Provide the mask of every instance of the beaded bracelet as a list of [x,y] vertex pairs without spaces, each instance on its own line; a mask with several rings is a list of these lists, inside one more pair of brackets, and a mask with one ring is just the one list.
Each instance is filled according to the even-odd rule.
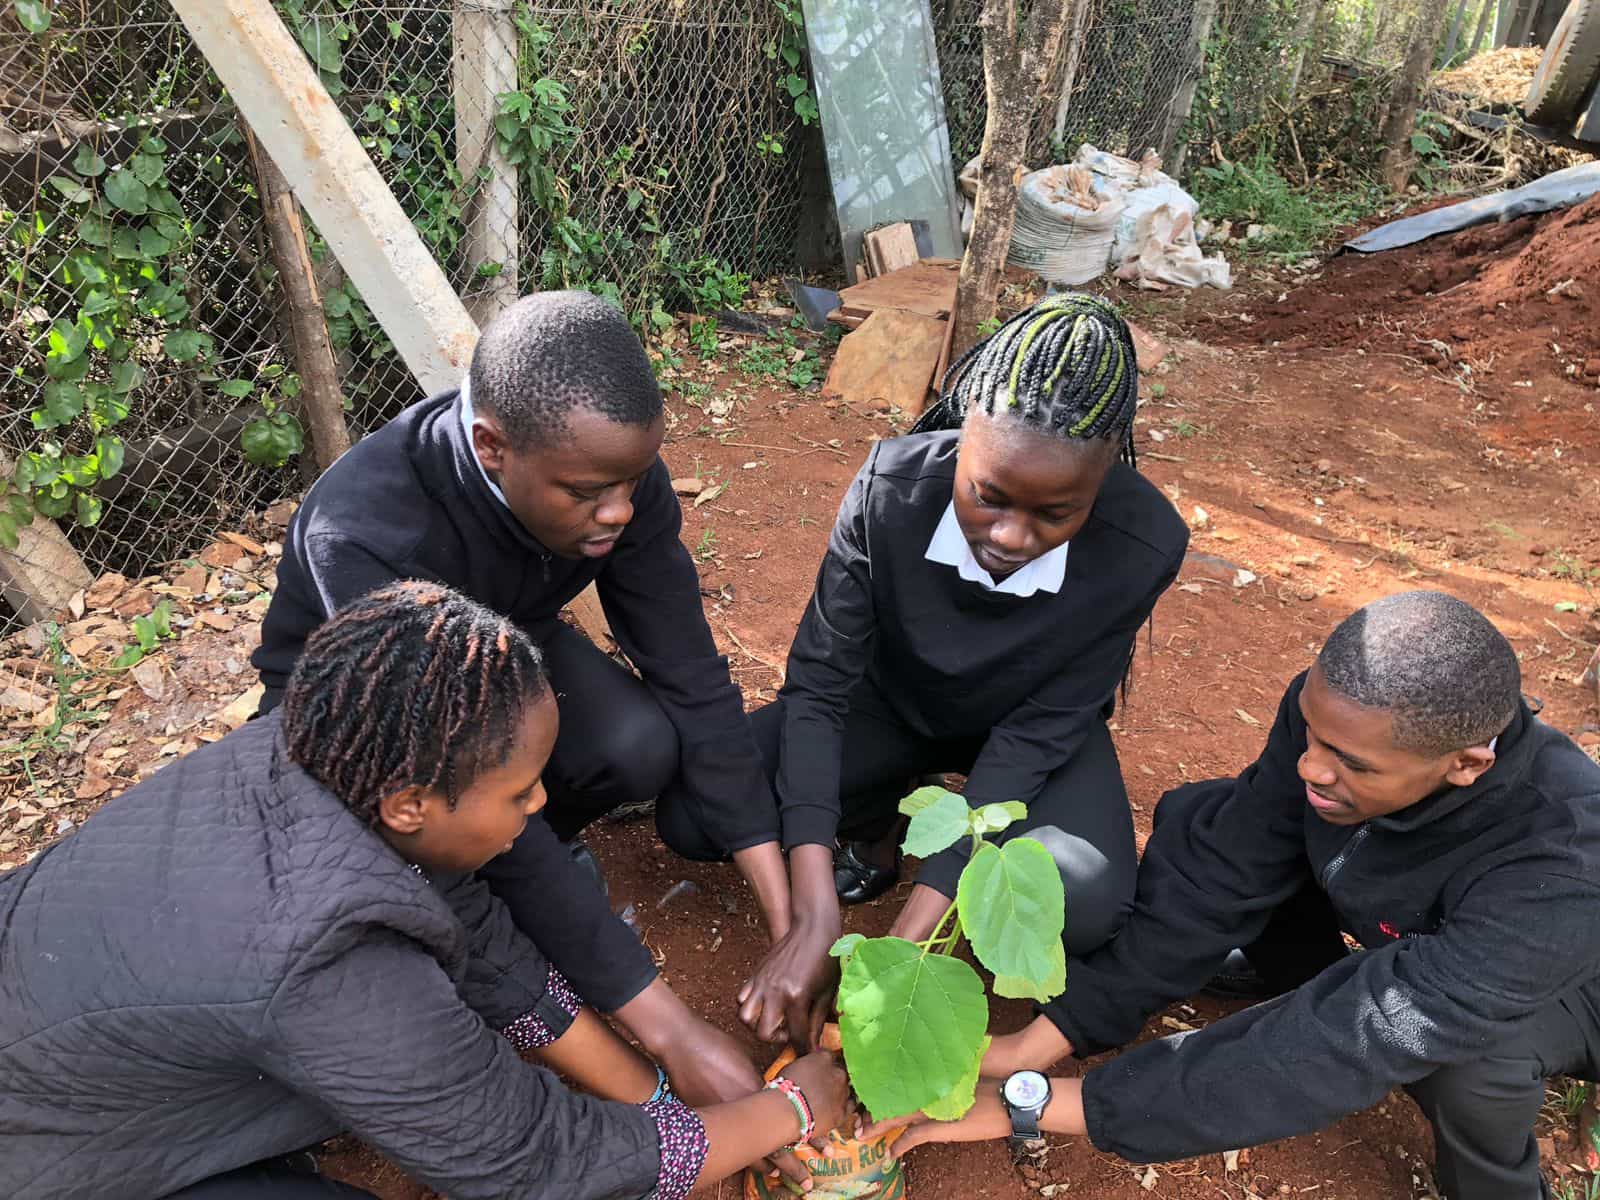
[[651,1096],[645,1103],[650,1104],[660,1101],[670,1094],[670,1084],[667,1074],[661,1066],[657,1065],[657,1082],[655,1090]]
[[801,1124],[801,1132],[797,1139],[786,1148],[797,1151],[815,1134],[815,1120],[810,1106],[800,1088],[789,1079],[778,1077],[764,1084],[764,1090],[775,1090],[784,1095],[794,1108]]

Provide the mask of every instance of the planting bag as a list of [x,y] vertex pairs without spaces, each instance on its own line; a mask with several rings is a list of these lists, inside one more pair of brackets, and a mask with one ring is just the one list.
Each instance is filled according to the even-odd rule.
[[[903,1130],[898,1129],[870,1141],[859,1141],[836,1129],[829,1134],[831,1156],[826,1157],[809,1145],[799,1154],[813,1177],[813,1188],[807,1195],[814,1200],[904,1200],[906,1189],[902,1164],[889,1156],[888,1149]],[[745,1200],[795,1200],[795,1196],[782,1179],[764,1176],[758,1168],[746,1171],[744,1186]],[[765,1079],[770,1080],[796,1058],[793,1050],[787,1048],[765,1073]]]
[[1027,174],[1021,184],[1008,263],[1035,272],[1048,282],[1063,285],[1081,284],[1102,275],[1109,263],[1114,236],[1123,205],[1121,196],[1096,184],[1094,193],[1099,206],[1091,211],[1075,203],[1067,183],[1065,167],[1057,166]]

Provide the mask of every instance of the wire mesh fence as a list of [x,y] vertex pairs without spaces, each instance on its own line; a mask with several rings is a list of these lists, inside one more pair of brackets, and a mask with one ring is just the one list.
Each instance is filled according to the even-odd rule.
[[[303,382],[271,213],[269,173],[235,107],[165,0],[56,0],[0,7],[0,231],[7,265],[0,342],[5,384],[0,430],[0,633],[37,617],[105,570],[140,577],[158,564],[198,552],[215,533],[276,498],[299,491],[315,471],[300,419]],[[584,287],[615,297],[646,335],[677,311],[736,306],[750,279],[793,267],[801,241],[832,224],[798,0],[608,0],[275,0],[275,5],[447,277],[477,315],[531,288]],[[1226,90],[1231,77],[1203,70],[1196,50],[1247,19],[1275,29],[1287,21],[1295,0],[1084,0],[1039,107],[1029,159],[1040,166],[1088,140],[1108,150],[1170,149],[1181,133],[1184,85]],[[352,438],[373,430],[418,396],[414,381],[310,222],[303,230]],[[932,0],[951,142],[958,166],[979,150],[985,113],[979,0]],[[1253,82],[1282,59],[1281,44],[1257,38],[1227,70]]]

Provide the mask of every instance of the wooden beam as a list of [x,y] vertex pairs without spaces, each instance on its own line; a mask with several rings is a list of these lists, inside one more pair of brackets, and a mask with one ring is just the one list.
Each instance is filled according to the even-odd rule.
[[281,171],[261,147],[247,124],[244,131],[259,185],[261,204],[295,355],[296,368],[302,385],[295,407],[307,428],[318,472],[327,470],[351,445],[337,369],[326,324],[324,307],[304,233],[299,207]]
[[[66,608],[72,595],[93,583],[93,574],[54,522],[37,516],[31,524],[18,530],[18,547],[14,550],[0,549],[0,593],[21,622],[29,624],[51,618]],[[14,471],[15,461],[0,449],[0,478],[9,478]]]
[[[463,179],[476,186],[467,210],[467,258],[475,273],[466,298],[468,310],[481,326],[518,299],[519,228],[518,224],[519,174],[499,150],[494,125],[500,95],[518,90],[517,30],[514,18],[514,0],[455,0],[452,18],[453,44],[452,63],[457,167]],[[476,270],[486,264],[497,264],[499,273],[479,278]]]
[[268,0],[170,0],[173,7],[269,155],[281,171],[414,376],[426,391],[442,390],[458,383],[468,365],[478,329],[330,96],[309,61]]

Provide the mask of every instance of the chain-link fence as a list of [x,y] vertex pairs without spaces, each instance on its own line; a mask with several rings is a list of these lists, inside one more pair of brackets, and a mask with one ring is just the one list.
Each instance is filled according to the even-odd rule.
[[[298,491],[314,468],[297,415],[305,399],[286,272],[308,276],[320,298],[352,437],[374,429],[417,396],[413,380],[309,221],[299,265],[278,239],[296,206],[273,204],[272,168],[166,0],[34,0],[0,3],[0,232],[7,264],[0,334],[5,390],[0,425],[0,632],[38,616],[106,569],[134,576],[189,553],[273,498]],[[275,0],[277,8],[451,282],[476,312],[533,287],[583,286],[615,296],[646,334],[676,311],[736,306],[751,278],[786,270],[832,221],[798,0],[611,0],[604,4],[526,0]],[[1085,140],[1118,152],[1172,146],[1185,113],[1184,86],[1222,87],[1196,53],[1245,20],[1283,24],[1296,0],[1085,0],[1039,104],[1030,159],[1039,166]],[[932,0],[955,164],[978,152],[985,117],[979,0]],[[1272,69],[1280,47],[1253,43],[1228,70],[1251,80]]]

